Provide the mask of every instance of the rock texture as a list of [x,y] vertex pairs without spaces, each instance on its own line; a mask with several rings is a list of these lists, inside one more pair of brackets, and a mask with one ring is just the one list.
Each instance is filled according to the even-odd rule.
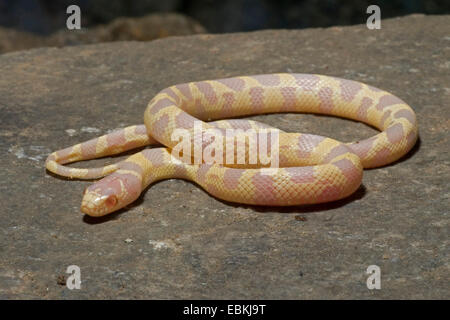
[[86,29],[74,30],[62,29],[49,36],[39,36],[31,33],[23,32],[5,28],[0,28],[0,53],[22,50],[38,47],[55,46],[59,47],[103,42],[122,41],[147,41],[170,36],[179,36],[206,33],[205,28],[192,18],[180,14],[170,13],[159,13],[137,18],[118,18],[107,24]]
[[[449,16],[414,16],[382,21],[382,30],[368,30],[364,25],[295,31],[264,31],[255,33],[175,37],[149,42],[122,42],[63,48],[44,48],[0,55],[0,134],[1,168],[0,298],[200,298],[306,299],[315,298],[344,298],[395,299],[426,298],[449,299],[449,134]],[[323,205],[286,208],[260,208],[223,203],[211,197],[194,184],[177,180],[164,181],[150,187],[136,204],[129,209],[102,219],[88,218],[79,212],[82,191],[90,182],[62,180],[45,172],[44,161],[48,153],[129,124],[142,123],[145,105],[158,91],[172,84],[196,80],[273,72],[297,72],[327,74],[357,80],[391,91],[412,105],[418,116],[421,140],[409,155],[393,165],[366,171],[361,189],[347,200]],[[321,116],[294,114],[279,114],[253,117],[285,130],[320,134],[347,141],[369,137],[377,132],[361,123]],[[81,267],[81,290],[69,290],[64,285],[69,264]],[[381,290],[368,290],[366,269],[370,264],[381,267]],[[118,161],[114,158],[91,161],[78,166],[90,166]]]

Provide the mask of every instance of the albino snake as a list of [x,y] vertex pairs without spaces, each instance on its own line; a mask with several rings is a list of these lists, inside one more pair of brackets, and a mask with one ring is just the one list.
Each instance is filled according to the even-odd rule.
[[[229,201],[248,204],[281,206],[319,203],[341,199],[353,193],[361,185],[362,169],[386,165],[405,155],[414,145],[418,137],[418,130],[415,113],[407,104],[392,94],[362,83],[328,76],[307,74],[268,74],[189,83],[172,86],[161,91],[149,103],[144,116],[145,125],[132,126],[50,154],[46,162],[46,168],[53,173],[71,178],[90,179],[106,176],[86,189],[80,210],[92,216],[101,216],[117,210],[136,200],[142,191],[151,183],[161,179],[178,178],[194,181],[215,197]],[[194,135],[194,123],[201,124],[204,130],[216,128],[222,133],[228,128],[253,129],[257,131],[269,127],[258,122],[247,120],[224,120],[213,122],[198,122],[250,115],[280,112],[305,112],[332,115],[361,121],[379,129],[381,133],[362,141],[345,144],[329,138],[309,134],[287,133],[274,129],[278,137],[279,169],[263,173],[259,166],[195,163],[182,161],[171,152],[178,142],[171,139],[175,129],[182,129]],[[99,168],[83,169],[65,167],[63,164],[115,154],[138,147],[152,144],[161,146],[139,152],[118,163]],[[192,138],[192,147],[205,151],[207,145]],[[246,150],[245,160],[251,156],[250,151]]]

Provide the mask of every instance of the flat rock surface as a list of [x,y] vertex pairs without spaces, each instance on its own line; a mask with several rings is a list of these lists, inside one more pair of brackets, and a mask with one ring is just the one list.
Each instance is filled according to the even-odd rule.
[[[449,180],[450,16],[414,16],[382,21],[382,30],[368,30],[365,25],[294,31],[283,30],[236,34],[175,37],[146,43],[121,42],[62,48],[45,48],[0,55],[0,133],[1,169],[0,298],[154,298],[228,299],[233,298],[273,299],[348,298],[449,298]],[[83,189],[92,182],[63,180],[46,172],[43,164],[48,153],[124,126],[143,122],[143,113],[148,101],[163,88],[178,83],[243,75],[276,72],[318,73],[356,80],[390,91],[410,104],[416,111],[420,127],[420,141],[409,155],[393,165],[365,171],[362,187],[350,198],[329,204],[278,209],[235,205],[216,200],[193,183],[177,180],[168,180],[152,185],[137,202],[127,210],[99,219],[83,216],[79,210]],[[377,132],[363,124],[343,119],[305,114],[278,114],[252,117],[291,132],[306,132],[328,136],[347,142],[369,137]],[[81,290],[69,290],[64,284],[68,276],[66,270],[71,264],[81,267]],[[381,268],[381,290],[368,290],[366,270],[372,264]],[[81,167],[116,162],[117,157],[73,165]]]

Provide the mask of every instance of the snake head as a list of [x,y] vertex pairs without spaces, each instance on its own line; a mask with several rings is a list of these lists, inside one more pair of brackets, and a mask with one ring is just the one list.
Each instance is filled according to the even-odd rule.
[[120,172],[123,170],[119,170],[114,173],[102,179],[85,189],[81,206],[81,211],[91,216],[97,217],[105,215],[120,209],[131,203],[137,199],[141,192],[141,179],[140,177],[129,172]]

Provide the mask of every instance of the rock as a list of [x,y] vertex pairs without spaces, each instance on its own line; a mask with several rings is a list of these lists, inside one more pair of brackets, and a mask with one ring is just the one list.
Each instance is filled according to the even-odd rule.
[[3,53],[13,51],[23,50],[32,48],[42,46],[43,41],[42,37],[26,32],[16,31],[16,30],[0,27],[0,54]]
[[[61,48],[45,48],[0,55],[0,102],[1,110],[0,147],[2,220],[0,274],[0,298],[100,298],[221,298],[281,299],[332,298],[402,299],[407,298],[448,299],[449,247],[448,135],[449,67],[447,49],[449,45],[449,16],[412,16],[382,21],[382,30],[368,30],[365,25],[296,31],[274,30],[249,33],[176,37],[148,42],[121,42]],[[82,191],[90,182],[64,180],[44,172],[44,160],[48,153],[123,126],[143,122],[143,113],[147,103],[159,90],[176,83],[241,75],[274,72],[297,72],[327,74],[360,81],[388,90],[412,105],[418,115],[421,141],[404,159],[390,166],[365,171],[362,188],[348,199],[323,205],[287,208],[262,208],[224,203],[211,197],[194,184],[178,180],[164,181],[150,187],[140,199],[126,210],[101,219],[88,218],[79,212]],[[280,114],[252,117],[285,130],[323,134],[346,142],[372,136],[376,131],[360,123],[316,115]],[[81,290],[70,290],[57,282],[71,264],[81,268]],[[381,270],[381,290],[368,290],[366,268],[377,264]],[[77,165],[90,167],[118,161],[114,158],[91,161]],[[123,241],[128,238],[134,241],[127,245]]]
[[192,18],[180,14],[172,13],[159,13],[137,18],[118,18],[107,24],[86,29],[74,30],[62,29],[48,36],[40,36],[25,32],[21,32],[5,28],[0,28],[0,53],[21,50],[36,47],[68,46],[103,42],[122,41],[148,41],[171,36],[179,36],[205,33],[207,30]]
[[50,36],[48,40],[51,45],[57,46],[74,45],[103,42],[120,41],[128,41],[132,40],[139,41],[148,41],[171,36],[179,36],[206,33],[206,30],[197,22],[193,19],[180,14],[170,13],[159,13],[137,18],[117,18],[108,24],[95,27],[85,30],[75,31],[63,29]]

